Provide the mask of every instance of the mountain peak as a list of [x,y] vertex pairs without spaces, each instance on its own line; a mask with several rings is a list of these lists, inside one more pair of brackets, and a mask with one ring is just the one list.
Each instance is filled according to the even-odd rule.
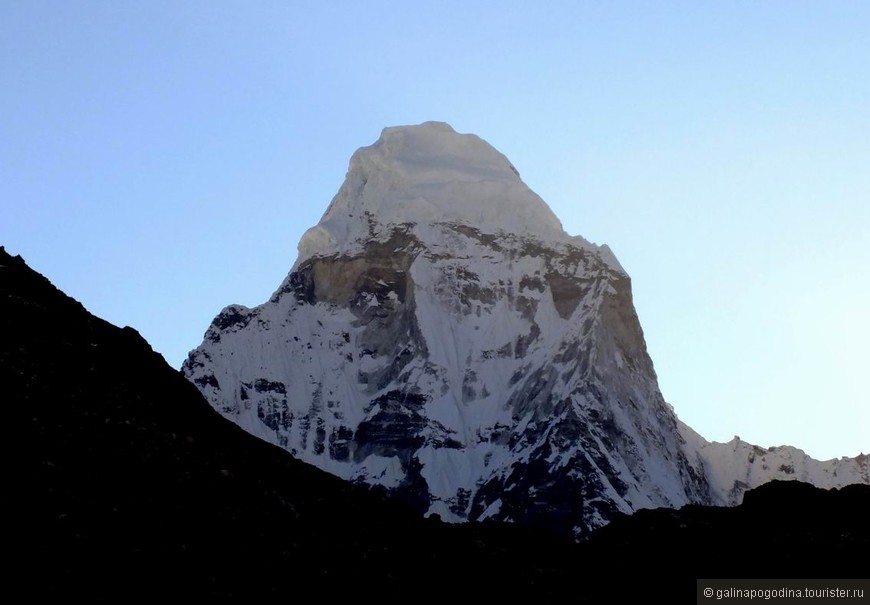
[[387,237],[395,225],[409,226],[421,241],[439,241],[439,225],[465,225],[486,234],[506,233],[544,241],[570,241],[575,245],[581,243],[564,232],[560,222],[548,205],[521,180],[518,171],[504,155],[478,136],[456,132],[448,123],[430,121],[418,125],[386,127],[375,144],[359,149],[353,154],[345,181],[317,225],[306,232],[299,245],[299,262],[313,256],[357,252],[364,241]]
[[[394,170],[399,168],[409,176],[431,183],[456,181],[505,180],[519,182],[519,174],[506,157],[477,135],[457,133],[448,123],[431,121],[417,125],[388,127],[383,129],[380,138],[372,145],[358,150],[354,157],[362,163],[359,168],[380,169],[386,168],[385,163]],[[356,166],[352,159],[350,167]]]
[[701,503],[737,503],[745,488],[776,478],[820,480],[828,488],[863,479],[858,464],[849,461],[837,467],[807,461],[796,451],[770,452],[750,446],[720,450],[680,423],[661,393],[632,300],[630,280],[605,248],[565,234],[551,210],[521,180],[507,159],[478,136],[457,133],[443,122],[385,129],[377,142],[354,153],[346,179],[317,226],[305,233],[296,265],[269,301],[251,309],[232,304],[217,316],[181,369],[218,411],[252,433],[290,451],[294,456],[348,480],[382,488],[404,499],[418,512],[451,521],[502,520],[538,525],[579,538],[618,515],[646,508]]

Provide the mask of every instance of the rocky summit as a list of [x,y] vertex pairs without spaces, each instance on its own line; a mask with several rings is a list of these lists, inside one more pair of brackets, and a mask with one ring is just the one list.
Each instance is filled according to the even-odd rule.
[[301,238],[297,262],[269,301],[253,309],[231,304],[216,317],[181,369],[216,410],[248,431],[337,476],[393,492],[424,514],[450,521],[499,520],[543,526],[581,538],[617,515],[647,508],[738,503],[746,489],[772,479],[799,479],[827,487],[870,482],[867,457],[820,463],[794,448],[764,450],[741,442],[712,445],[681,423],[662,397],[632,300],[631,281],[609,248],[566,233],[547,204],[524,184],[511,161],[477,136],[457,133],[445,123],[386,128],[377,142],[354,153],[345,180],[320,221]]

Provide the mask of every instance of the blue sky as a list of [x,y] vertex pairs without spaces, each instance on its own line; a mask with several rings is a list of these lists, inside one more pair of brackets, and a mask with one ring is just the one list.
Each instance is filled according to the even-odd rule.
[[375,141],[384,126],[439,120],[482,137],[508,156],[531,188],[547,201],[569,232],[611,247],[632,277],[635,302],[663,392],[680,417],[710,440],[727,441],[735,435],[760,445],[795,444],[819,459],[870,452],[870,396],[866,385],[870,290],[870,3],[862,1],[606,2],[54,2],[3,0],[0,4],[0,241],[93,312],[119,325],[133,325],[177,368],[223,305],[264,303],[291,268],[301,232],[316,223],[342,181],[352,151]]

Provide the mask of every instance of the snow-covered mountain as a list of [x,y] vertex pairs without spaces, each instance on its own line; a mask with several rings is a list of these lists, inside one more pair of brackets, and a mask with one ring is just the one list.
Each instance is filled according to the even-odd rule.
[[[508,159],[475,135],[459,134],[445,123],[386,128],[376,143],[353,154],[347,177],[318,225],[308,230],[299,244],[299,258],[270,301],[252,309],[232,304],[219,314],[182,368],[217,410],[252,433],[289,450],[295,456],[342,477],[395,491],[423,512],[453,521],[496,519],[544,525],[581,535],[603,524],[616,512],[693,503],[736,503],[745,489],[773,478],[823,478],[826,486],[869,481],[866,457],[829,464],[812,461],[793,448],[759,455],[750,445],[710,444],[681,423],[662,397],[632,301],[630,280],[609,249],[566,234],[547,204],[524,184]],[[760,467],[749,459],[754,454],[773,461]]]

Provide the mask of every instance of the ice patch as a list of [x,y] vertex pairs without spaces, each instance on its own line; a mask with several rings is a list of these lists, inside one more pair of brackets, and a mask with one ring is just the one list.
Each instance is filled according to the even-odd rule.
[[369,484],[382,486],[386,488],[395,488],[400,484],[405,477],[401,462],[398,457],[384,457],[375,455],[371,455],[362,462],[352,477],[352,480],[362,480]]

